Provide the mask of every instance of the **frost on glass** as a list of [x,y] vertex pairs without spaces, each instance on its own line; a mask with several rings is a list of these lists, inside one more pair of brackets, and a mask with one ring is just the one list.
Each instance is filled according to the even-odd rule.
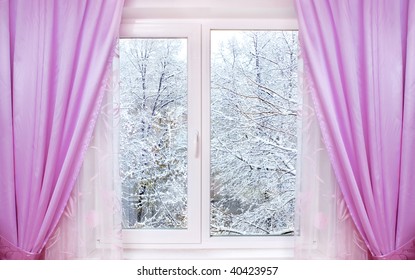
[[211,235],[292,235],[294,227],[294,204],[297,145],[297,57],[298,50],[297,32],[284,31],[212,31],[211,73]]
[[121,116],[120,133],[120,171],[123,193],[122,199],[123,211],[123,228],[164,229],[183,229],[187,227],[187,59],[186,55],[187,43],[185,39],[120,39],[120,112]]

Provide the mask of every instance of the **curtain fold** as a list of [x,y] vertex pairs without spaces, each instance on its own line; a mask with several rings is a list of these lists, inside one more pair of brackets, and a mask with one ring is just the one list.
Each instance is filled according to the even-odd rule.
[[35,259],[41,257],[40,253],[54,230],[62,214],[80,169],[97,117],[103,95],[103,82],[110,65],[110,56],[118,31],[123,1],[58,1],[46,0],[24,1],[10,1],[0,0],[0,132],[0,213],[0,259]]
[[322,133],[336,177],[353,221],[374,258],[387,259],[415,259],[415,220],[413,216],[415,201],[415,163],[410,159],[415,147],[415,77],[414,73],[415,27],[415,3],[409,0],[391,1],[384,0],[310,1],[295,0],[300,25],[302,50],[304,55],[306,75],[310,78],[312,95]]

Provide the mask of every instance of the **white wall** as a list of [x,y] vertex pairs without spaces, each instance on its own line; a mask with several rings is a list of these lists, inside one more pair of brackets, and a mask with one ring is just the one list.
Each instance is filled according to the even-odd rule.
[[123,15],[123,20],[146,19],[165,19],[170,18],[184,19],[225,18],[229,19],[248,18],[268,18],[272,19],[279,18],[295,18],[296,16],[294,4],[294,0],[126,0]]

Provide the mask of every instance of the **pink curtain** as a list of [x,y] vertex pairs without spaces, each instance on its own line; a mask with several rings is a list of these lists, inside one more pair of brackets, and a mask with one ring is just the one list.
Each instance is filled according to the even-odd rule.
[[123,1],[110,0],[94,1],[56,1],[52,0],[16,1],[0,0],[0,214],[0,259],[38,259],[47,241],[53,232],[63,212],[77,176],[95,124],[103,94],[103,80],[109,68],[111,54],[119,27],[120,17]]
[[353,220],[368,248],[375,259],[415,259],[415,163],[413,159],[415,144],[415,1],[407,0],[392,1],[388,0],[339,0],[296,0],[306,72],[312,82],[311,91],[323,136],[336,177]]

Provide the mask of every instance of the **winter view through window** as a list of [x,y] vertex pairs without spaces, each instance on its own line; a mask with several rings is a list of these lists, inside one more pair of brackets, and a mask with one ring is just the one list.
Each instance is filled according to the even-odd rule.
[[120,162],[120,169],[123,194],[123,228],[168,229],[182,229],[187,227],[187,59],[186,55],[187,45],[186,39],[120,39],[120,101],[121,105]]
[[211,235],[289,235],[293,234],[294,216],[294,203],[297,144],[297,31],[212,31],[211,72]]
[[[210,236],[246,235],[292,235],[294,225],[294,204],[297,145],[297,62],[298,44],[296,31],[232,31],[218,30],[211,32],[211,73],[210,104],[201,104],[210,107],[210,197],[201,198],[210,200]],[[123,192],[123,227],[129,229],[187,229],[187,222],[188,134],[188,101],[187,76],[187,39],[120,39],[120,102],[121,106],[120,145],[120,170]],[[203,143],[202,148],[208,148],[207,143]]]

